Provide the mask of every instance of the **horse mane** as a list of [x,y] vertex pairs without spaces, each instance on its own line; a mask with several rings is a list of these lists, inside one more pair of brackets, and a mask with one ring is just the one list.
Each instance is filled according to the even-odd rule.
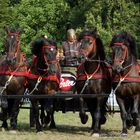
[[131,52],[133,56],[137,59],[137,47],[136,42],[132,35],[129,33],[125,31],[123,31],[113,36],[112,40],[110,44],[110,47],[115,45],[113,44],[119,42],[125,43],[124,44],[128,47],[129,47]]
[[103,44],[101,39],[100,38],[100,37],[97,32],[97,29],[95,29],[89,30],[87,29],[83,31],[79,34],[78,42],[79,41],[85,37],[83,36],[91,36],[96,39],[97,53],[101,60],[105,60],[105,53]]
[[42,47],[45,46],[56,46],[57,47],[56,41],[55,41],[52,39],[50,39],[42,37],[43,38],[40,38],[36,40],[34,40],[31,44],[31,48],[32,46],[31,50],[32,54],[37,55],[35,56],[39,56],[42,52]]

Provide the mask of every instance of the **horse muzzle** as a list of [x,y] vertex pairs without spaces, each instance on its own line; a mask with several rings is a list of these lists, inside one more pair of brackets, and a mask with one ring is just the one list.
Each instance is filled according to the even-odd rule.
[[116,65],[113,65],[112,67],[113,71],[118,72],[116,73],[121,73],[119,72],[123,71],[123,69],[122,65],[118,65],[120,64]]
[[16,60],[16,57],[7,57],[6,60],[9,65],[15,64]]

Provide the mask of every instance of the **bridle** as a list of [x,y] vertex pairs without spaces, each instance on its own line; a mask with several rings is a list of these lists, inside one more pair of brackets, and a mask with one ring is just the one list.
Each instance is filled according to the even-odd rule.
[[[115,63],[113,65],[117,63],[118,63],[122,66],[124,62],[128,60],[129,55],[128,51],[128,47],[123,43],[121,42],[117,42],[113,44],[115,47],[123,47],[124,51],[122,58],[116,58],[113,63]],[[128,68],[129,68],[133,65],[133,61],[134,61],[132,56],[131,63],[130,64],[124,67],[122,67],[122,71],[123,71]],[[112,45],[112,47],[113,47],[113,46]]]
[[45,49],[50,49],[51,50],[52,48],[52,52],[55,48],[56,50],[56,46],[52,46],[46,45],[44,47],[43,45],[42,51],[44,59],[46,63],[46,65],[53,64],[57,62],[56,57],[55,58],[55,59],[50,60],[50,58],[49,60],[45,54]]
[[16,58],[18,53],[20,49],[20,37],[18,32],[14,33],[10,32],[9,34],[8,32],[8,36],[12,37],[11,38],[15,36],[16,38],[17,43],[17,47],[15,51],[9,52],[7,52],[8,57],[10,55],[15,57],[13,58]]
[[[48,45],[45,45],[43,46],[41,51],[43,52],[41,53],[45,62],[45,68],[41,68],[37,67],[38,70],[41,71],[48,73],[49,67],[50,65],[58,63],[57,58],[56,60],[56,56],[55,55],[53,59],[49,59],[47,55],[46,54],[45,49],[50,49],[50,52],[52,48],[52,52],[55,48],[56,50],[56,46],[50,45],[52,46]],[[39,61],[37,58],[36,59]],[[39,62],[38,61],[38,63],[39,63]]]
[[128,53],[128,48],[125,44],[121,42],[116,42],[118,43],[114,43],[115,48],[116,47],[120,47],[124,48],[124,52],[122,58],[115,58],[114,63],[114,64],[119,62],[121,65],[126,61],[124,60],[127,60],[129,54]]
[[[92,60],[92,57],[93,59],[95,55],[93,55],[93,56],[89,58],[88,56],[91,52],[95,52],[96,50],[96,39],[94,37],[90,36],[84,36],[83,39],[89,38],[87,39],[92,39],[92,44],[94,45],[91,46],[89,51],[88,52],[86,51],[84,50],[86,49],[80,48],[80,52],[83,54],[85,59],[88,60]],[[81,41],[82,41],[82,40],[81,39]]]
[[[52,74],[54,75],[49,74],[48,76],[49,66],[49,65],[58,63],[58,61],[56,60],[56,56],[54,57],[55,59],[50,60],[50,58],[49,60],[45,52],[45,49],[56,49],[56,46],[44,45],[42,48],[41,52],[42,51],[41,55],[42,54],[45,61],[46,68],[42,68],[44,69],[37,67],[37,70],[43,71],[43,75],[39,73],[38,75],[34,74],[28,74],[29,79],[30,78],[37,79],[37,81],[34,87],[30,93],[28,94],[30,95],[36,90],[38,90],[38,86],[41,82],[42,80],[49,81],[49,80],[56,81],[59,85],[60,81],[59,78],[58,78],[56,73]],[[36,56],[35,61],[37,58]]]

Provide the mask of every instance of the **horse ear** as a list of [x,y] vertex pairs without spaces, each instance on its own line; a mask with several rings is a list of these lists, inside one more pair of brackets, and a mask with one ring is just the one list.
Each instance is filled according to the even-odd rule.
[[97,37],[98,35],[98,31],[96,26],[91,32],[93,32],[91,33]]
[[21,28],[20,28],[17,30],[19,34],[23,33],[25,31]]
[[97,27],[96,28],[95,26],[94,31],[97,35],[98,30],[97,32]]
[[10,28],[8,26],[4,26],[4,30],[5,30],[7,34],[10,33]]

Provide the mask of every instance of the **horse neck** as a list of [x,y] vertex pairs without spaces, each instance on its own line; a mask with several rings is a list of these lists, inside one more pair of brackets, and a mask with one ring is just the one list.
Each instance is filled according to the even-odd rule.
[[49,65],[48,73],[49,75],[53,75],[56,74],[59,78],[61,74],[61,69],[59,63],[57,61],[56,63],[50,64]]
[[128,67],[135,64],[137,61],[137,59],[132,55],[130,53],[127,59],[126,58],[123,65],[125,66],[123,67]]
[[96,72],[96,70],[100,64],[100,61],[98,57],[93,57],[95,58],[91,58],[93,59],[89,61],[85,61],[84,66],[85,71],[89,74],[92,74],[95,70]]
[[17,53],[17,54],[16,62],[18,63],[22,63],[23,62],[21,54],[21,53],[20,49]]
[[46,66],[44,61],[38,57],[35,57],[31,65],[30,71],[31,69],[32,73],[42,75],[46,74],[47,68],[47,66]]
[[0,56],[0,67],[1,65],[2,63],[3,65],[4,60],[5,62],[6,56],[7,55],[4,55]]

